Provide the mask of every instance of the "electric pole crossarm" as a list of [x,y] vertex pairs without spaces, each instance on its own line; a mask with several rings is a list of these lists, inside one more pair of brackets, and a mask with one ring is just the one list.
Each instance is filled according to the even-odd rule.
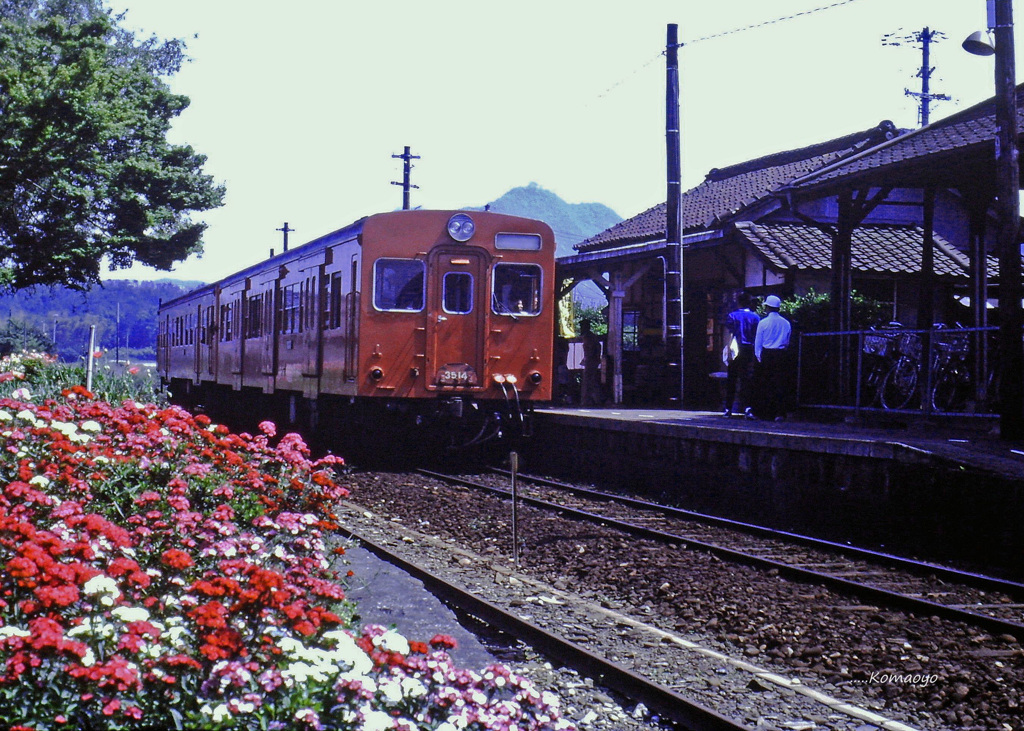
[[420,159],[419,155],[412,155],[410,146],[405,146],[402,154],[393,154],[391,158],[403,160],[403,182],[392,181],[392,185],[401,185],[403,188],[403,210],[408,210],[410,207],[410,189],[416,189],[420,186],[412,185],[410,181],[411,170],[412,168],[411,161],[415,159]]

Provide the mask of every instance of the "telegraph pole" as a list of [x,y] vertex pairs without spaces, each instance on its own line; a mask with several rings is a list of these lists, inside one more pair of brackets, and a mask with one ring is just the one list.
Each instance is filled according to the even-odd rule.
[[289,228],[288,222],[285,222],[282,228],[275,229],[279,231],[283,232],[283,252],[287,252],[289,250],[288,235],[290,232],[294,232],[296,230]]
[[922,64],[916,76],[921,79],[921,92],[905,89],[905,96],[916,97],[919,101],[919,117],[921,126],[927,126],[930,122],[930,105],[932,101],[943,101],[951,99],[948,95],[930,92],[930,78],[935,69],[930,65],[930,44],[946,38],[945,34],[925,27],[920,31],[901,37],[896,37],[894,32],[883,37],[883,45],[901,46],[908,43],[916,44],[920,42],[922,53]]
[[399,155],[393,154],[392,159],[403,159],[403,180],[401,183],[392,181],[392,185],[401,185],[403,188],[403,210],[409,210],[410,206],[410,189],[418,189],[418,186],[410,184],[410,175],[412,167],[411,161],[415,159],[420,159],[420,156],[412,155],[410,151],[410,146],[405,146],[403,153]]
[[683,331],[683,267],[681,247],[681,169],[678,52],[678,26],[670,23],[667,30],[666,61],[666,137],[667,159],[666,238],[666,272],[665,276],[666,294],[666,327],[667,373],[670,389],[679,388],[674,397],[670,396],[670,401],[677,401],[679,408],[683,407],[684,383]]
[[1022,341],[1022,311],[1021,252],[1018,229],[1020,217],[1016,85],[1012,0],[995,0],[995,116],[996,128],[995,151],[997,193],[995,205],[998,215],[999,298],[1000,388],[1000,435],[1002,439],[1017,441],[1024,439],[1024,382],[1021,375],[1024,371],[1024,345]]

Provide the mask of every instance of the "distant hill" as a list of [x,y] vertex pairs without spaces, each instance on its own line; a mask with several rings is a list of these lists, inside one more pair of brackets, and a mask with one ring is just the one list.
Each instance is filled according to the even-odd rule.
[[[514,188],[489,204],[490,211],[538,219],[545,222],[553,229],[556,240],[556,257],[574,255],[573,245],[610,227],[624,219],[614,211],[601,203],[586,203],[570,204],[561,199],[557,194],[543,188],[536,183],[531,183],[527,186]],[[467,210],[483,210],[482,206]]]
[[157,282],[125,280],[112,280],[85,292],[59,287],[36,287],[0,295],[0,325],[5,324],[5,319],[27,326],[45,335],[54,345],[48,350],[68,362],[78,361],[88,350],[90,325],[96,325],[95,342],[97,349],[125,359],[150,361],[155,359],[155,345],[158,328],[157,309],[160,301],[173,299],[189,290],[198,283],[169,280]]

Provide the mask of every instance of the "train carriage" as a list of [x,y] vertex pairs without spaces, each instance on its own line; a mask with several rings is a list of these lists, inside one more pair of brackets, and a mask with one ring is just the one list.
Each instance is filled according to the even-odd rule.
[[443,425],[447,441],[457,443],[481,441],[524,428],[533,404],[551,399],[552,365],[554,242],[550,228],[542,222],[490,212],[398,211],[372,216],[161,305],[157,369],[177,401],[189,407],[203,406],[224,416],[255,414],[288,422],[324,437],[323,432],[399,422],[412,426]]

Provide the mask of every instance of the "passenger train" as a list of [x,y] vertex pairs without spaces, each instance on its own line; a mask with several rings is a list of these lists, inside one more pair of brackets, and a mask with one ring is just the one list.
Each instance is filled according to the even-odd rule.
[[551,400],[554,309],[554,239],[550,227],[539,221],[490,212],[403,210],[371,216],[160,305],[157,367],[175,402],[247,425],[268,418],[298,428],[315,442],[333,444],[337,434],[375,434],[375,440],[401,430],[449,447],[477,444],[505,436],[528,434],[533,405]]

